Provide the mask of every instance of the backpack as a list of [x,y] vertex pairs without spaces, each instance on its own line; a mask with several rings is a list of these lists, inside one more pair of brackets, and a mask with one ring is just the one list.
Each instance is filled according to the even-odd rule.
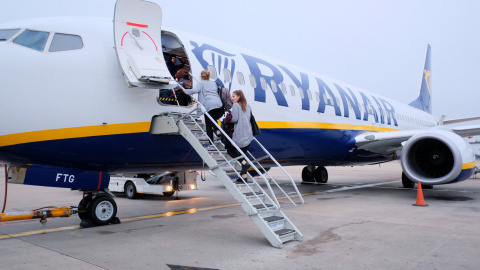
[[217,91],[220,98],[222,102],[224,111],[229,110],[230,110],[233,105],[233,104],[229,90],[222,86],[216,82],[217,86]]

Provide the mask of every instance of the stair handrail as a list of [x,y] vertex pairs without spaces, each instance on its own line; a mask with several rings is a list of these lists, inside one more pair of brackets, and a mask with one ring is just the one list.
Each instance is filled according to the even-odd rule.
[[[273,161],[277,167],[281,169],[284,173],[284,174],[288,176],[292,185],[301,201],[301,205],[300,206],[304,205],[304,200],[301,194],[296,185],[294,180],[291,175],[287,172],[271,154],[258,140],[258,139],[254,138],[254,140],[262,149],[269,157],[271,161]],[[257,162],[255,162],[264,172],[264,174],[266,174],[270,177],[285,196],[287,198],[296,206],[296,204],[291,198],[278,183],[268,172],[258,160]],[[250,154],[254,159],[255,157],[251,154],[248,150],[248,154]]]

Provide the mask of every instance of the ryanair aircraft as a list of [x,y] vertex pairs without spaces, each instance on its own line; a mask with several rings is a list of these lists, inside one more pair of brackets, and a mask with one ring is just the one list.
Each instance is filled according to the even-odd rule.
[[189,73],[196,78],[202,70],[212,71],[212,79],[231,91],[242,89],[262,131],[257,138],[282,165],[304,165],[302,181],[312,183],[326,183],[328,179],[327,166],[348,166],[383,163],[401,158],[403,186],[412,188],[418,181],[427,186],[459,182],[471,176],[475,166],[473,149],[462,137],[480,134],[480,126],[449,127],[432,115],[430,49],[428,45],[418,98],[407,105],[337,80],[218,41],[163,27],[161,8],[154,3],[138,0],[117,0],[113,23],[111,18],[79,17],[45,17],[12,22],[0,25],[0,75],[1,79],[0,126],[0,159],[9,162],[12,170],[26,168],[26,175],[20,182],[33,185],[62,187],[101,192],[109,186],[109,174],[125,172],[143,174],[155,172],[197,170],[202,168],[203,162],[199,155],[191,151],[191,145],[181,136],[151,134],[151,123],[155,116],[170,112],[186,113],[197,105],[188,101],[184,105],[164,92],[178,87],[172,69],[181,69],[187,72],[181,79],[190,80]]

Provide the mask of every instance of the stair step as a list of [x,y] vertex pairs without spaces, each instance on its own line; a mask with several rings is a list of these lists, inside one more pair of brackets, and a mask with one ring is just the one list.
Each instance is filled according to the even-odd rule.
[[228,164],[231,163],[233,167],[234,165],[238,159],[239,159],[243,158],[241,156],[230,160],[228,161],[230,162],[223,162],[211,168],[212,169],[214,169],[220,167],[225,171],[233,171],[233,170],[230,165],[226,165]]
[[284,217],[276,216],[265,217],[264,219],[267,223],[271,230],[275,231],[279,231],[280,230],[285,229],[285,221],[286,221]]
[[289,229],[282,229],[275,231],[275,235],[276,234],[280,236],[283,236],[289,234],[295,233],[295,230]]
[[256,195],[260,196],[258,195],[262,195],[264,194],[260,191],[258,192],[252,192],[244,193],[243,192],[244,196],[248,197]]
[[208,154],[219,154],[219,152],[224,155],[228,152],[227,151],[222,149],[221,146],[217,146],[217,148],[220,150],[206,150],[210,153]]
[[283,220],[285,220],[285,218],[284,217],[276,216],[269,216],[271,217],[267,217],[263,219],[268,223],[275,222]]
[[259,209],[264,209],[265,207],[266,206],[268,208],[273,208],[273,205],[269,204],[265,204],[265,205],[264,207],[264,204],[256,204],[258,205],[253,205],[254,208]]

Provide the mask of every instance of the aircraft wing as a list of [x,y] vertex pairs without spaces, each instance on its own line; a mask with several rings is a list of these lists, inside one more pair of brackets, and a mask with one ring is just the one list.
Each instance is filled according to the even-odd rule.
[[405,142],[414,135],[433,130],[443,130],[450,131],[462,137],[480,135],[480,125],[461,126],[446,126],[444,125],[435,127],[430,129],[412,130],[377,132],[366,132],[359,135],[355,138],[356,145],[358,150],[366,150],[374,153],[383,154],[391,153],[402,148],[402,143]]
[[417,134],[422,132],[424,130],[406,130],[402,131],[398,131],[376,132],[366,132],[359,135],[355,137],[356,145],[358,150],[365,150],[376,153],[381,154],[386,154],[391,153],[402,148],[402,143],[406,141],[411,137]]
[[458,135],[462,137],[480,135],[480,125],[468,125],[470,126],[466,126],[452,127],[451,130]]

